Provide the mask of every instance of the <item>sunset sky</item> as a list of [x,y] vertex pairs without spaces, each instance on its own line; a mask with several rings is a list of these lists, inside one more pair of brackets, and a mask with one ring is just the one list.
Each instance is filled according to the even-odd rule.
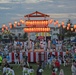
[[0,0],[0,26],[1,28],[3,24],[6,24],[8,27],[9,22],[15,23],[14,22],[15,20],[18,21],[21,19],[24,19],[24,15],[37,11],[50,15],[50,17],[54,19],[54,20],[58,20],[59,22],[64,21],[65,21],[65,24],[67,20],[70,19],[71,19],[72,23],[75,24],[76,24],[76,0]]

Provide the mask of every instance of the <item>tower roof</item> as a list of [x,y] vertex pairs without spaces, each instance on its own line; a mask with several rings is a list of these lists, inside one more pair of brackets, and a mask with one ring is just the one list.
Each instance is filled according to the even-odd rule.
[[46,14],[36,11],[34,12],[26,15],[23,17],[49,17],[51,16]]

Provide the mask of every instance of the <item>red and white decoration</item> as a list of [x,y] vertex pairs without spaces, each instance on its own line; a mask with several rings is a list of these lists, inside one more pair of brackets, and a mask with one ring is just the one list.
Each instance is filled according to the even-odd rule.
[[[28,57],[28,62],[34,62],[43,61],[48,59],[48,54],[49,52],[44,51],[42,52],[26,52],[26,54]],[[11,52],[13,53],[9,53],[10,60],[8,61],[12,62],[15,62],[16,59],[15,54],[17,53],[15,53]],[[50,54],[55,54],[53,55],[57,56],[61,54],[64,58],[64,54],[65,56],[66,52],[50,52]],[[19,53],[19,60],[20,62],[23,58],[23,53],[25,52],[21,53],[23,52]]]

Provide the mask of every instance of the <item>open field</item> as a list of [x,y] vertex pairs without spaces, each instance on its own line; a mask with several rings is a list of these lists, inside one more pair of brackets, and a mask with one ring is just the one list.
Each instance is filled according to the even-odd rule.
[[[19,65],[11,64],[11,67],[12,65],[15,72],[15,75],[22,75],[22,67],[17,66]],[[71,72],[71,65],[66,67],[65,68],[62,64],[61,69],[62,67],[64,71],[64,75],[72,75]],[[51,69],[48,68],[48,65],[44,70],[43,75],[51,75]],[[38,64],[30,63],[31,67],[32,65],[35,71],[34,75],[36,75],[37,65]],[[0,75],[2,75],[2,71],[0,71]],[[59,75],[59,72],[56,74]]]

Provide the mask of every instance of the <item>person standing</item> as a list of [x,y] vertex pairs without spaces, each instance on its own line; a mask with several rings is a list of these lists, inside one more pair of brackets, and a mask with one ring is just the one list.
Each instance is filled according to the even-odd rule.
[[29,71],[28,66],[24,65],[23,70],[23,75],[29,75],[28,71],[28,69]]
[[52,75],[56,75],[56,73],[54,69],[52,71]]
[[34,75],[34,68],[33,70],[32,66],[30,66],[29,70],[28,74],[29,72],[29,75]]
[[59,59],[56,59],[55,63],[55,67],[59,70],[57,71],[60,71],[60,64],[58,60]]
[[32,41],[32,51],[34,51],[34,41]]
[[51,45],[51,42],[48,38],[48,48],[50,52],[51,47],[50,43]]
[[76,75],[76,61],[74,59],[71,67],[72,75]]
[[41,65],[39,65],[37,71],[37,75],[42,75],[43,69],[42,70]]
[[45,40],[43,42],[44,47],[44,51],[48,50],[47,49],[47,44]]
[[63,69],[61,69],[59,75],[64,75],[64,73]]
[[28,60],[28,56],[26,55],[26,51],[23,55],[23,57],[25,65],[29,66]]
[[24,50],[27,51],[28,49],[28,42],[26,40],[24,43]]
[[6,65],[4,65],[3,70],[3,75],[6,75]]
[[12,66],[11,68],[10,66],[10,73],[8,74],[13,75],[15,75],[15,73]]

